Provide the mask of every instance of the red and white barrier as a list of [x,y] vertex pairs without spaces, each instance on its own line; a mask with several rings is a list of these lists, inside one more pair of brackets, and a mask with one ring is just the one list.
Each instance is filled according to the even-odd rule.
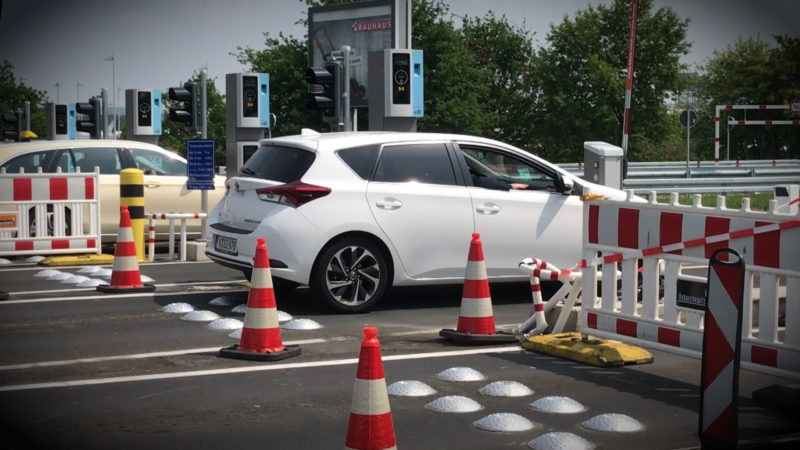
[[62,254],[67,253],[101,253],[100,229],[99,170],[91,173],[24,173],[8,173],[0,170],[0,255]]
[[180,261],[186,261],[186,245],[187,239],[186,220],[193,219],[206,219],[207,213],[155,213],[148,214],[149,218],[148,239],[148,261],[153,262],[155,253],[155,221],[159,219],[169,221],[169,251],[168,260],[174,260],[175,229],[175,221],[179,219],[181,228],[180,241],[180,249],[179,251]]
[[[685,273],[693,265],[707,266],[709,257],[718,248],[731,248],[741,256],[747,266],[743,293],[742,361],[744,366],[800,379],[800,222],[798,216],[777,213],[776,201],[772,201],[769,212],[753,212],[746,201],[741,211],[724,208],[724,199],[720,199],[716,208],[701,207],[698,198],[693,206],[680,206],[675,193],[669,205],[652,202],[603,200],[586,202],[584,214],[584,248],[586,259],[576,266],[583,269],[582,322],[586,333],[616,338],[623,336],[685,354],[698,355],[702,347],[703,313],[678,301],[678,279],[690,279],[704,283],[706,278]],[[597,280],[602,272],[602,292],[597,293]],[[637,282],[641,263],[641,287]]]
[[[720,132],[720,114],[723,109],[728,111],[733,110],[792,110],[792,105],[716,105],[715,110],[715,137],[714,141],[715,145],[715,164],[719,162]],[[800,125],[800,120],[794,119],[790,120],[735,120],[732,124],[739,125]]]
[[744,273],[744,264],[739,255],[728,249],[722,249],[714,252],[710,259],[708,274],[708,289],[704,324],[703,355],[701,369],[700,424],[699,435],[704,448],[735,448],[737,443],[738,420],[739,370],[741,349],[740,330],[742,318],[741,310]]

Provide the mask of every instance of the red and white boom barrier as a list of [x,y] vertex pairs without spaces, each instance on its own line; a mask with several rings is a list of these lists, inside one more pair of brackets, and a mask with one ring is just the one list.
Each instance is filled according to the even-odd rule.
[[0,170],[0,255],[30,255],[76,253],[101,253],[100,230],[100,205],[98,195],[99,172],[96,167],[95,172],[87,173],[24,173],[8,173]]
[[[689,288],[707,283],[705,277],[688,273],[692,267],[708,267],[710,256],[718,249],[729,248],[740,254],[746,266],[742,308],[744,320],[742,326],[742,364],[746,367],[800,379],[800,217],[778,213],[776,202],[772,201],[769,212],[751,212],[746,201],[742,210],[729,210],[724,207],[724,198],[719,199],[717,208],[702,207],[697,200],[693,206],[680,206],[674,193],[669,204],[656,203],[654,194],[650,203],[630,197],[628,201],[599,200],[587,202],[584,207],[584,245],[585,259],[575,267],[583,270],[582,321],[584,332],[612,338],[623,336],[647,345],[696,356],[701,353],[703,334],[703,306]],[[602,292],[596,292],[600,273],[603,279]]]

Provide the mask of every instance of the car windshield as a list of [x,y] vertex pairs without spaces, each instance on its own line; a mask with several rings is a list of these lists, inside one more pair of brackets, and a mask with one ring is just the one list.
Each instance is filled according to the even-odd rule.
[[147,149],[129,148],[130,153],[133,158],[137,168],[141,170],[146,174],[151,175],[161,175],[186,176],[186,167],[185,163],[162,153]]
[[260,147],[256,153],[248,159],[239,172],[238,176],[254,177],[286,183],[301,179],[313,162],[315,155],[312,151],[293,147],[269,145]]

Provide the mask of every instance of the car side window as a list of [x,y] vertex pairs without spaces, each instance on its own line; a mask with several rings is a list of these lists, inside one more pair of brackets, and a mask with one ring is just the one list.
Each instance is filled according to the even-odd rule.
[[491,177],[509,183],[526,183],[530,189],[539,190],[555,190],[556,184],[553,176],[524,161],[494,149],[481,147],[472,147],[462,145],[460,146],[472,175]]
[[416,182],[429,184],[450,185],[457,185],[453,165],[448,154],[447,148],[444,143],[421,144],[399,145],[384,146],[381,151],[373,180],[381,182]]
[[379,147],[375,145],[367,146],[357,147],[340,150],[336,153],[354,172],[364,180],[368,180],[374,167],[378,155]]
[[95,166],[99,167],[100,174],[119,174],[121,167],[118,151],[116,148],[100,147],[96,148],[90,147],[85,148],[74,148],[72,151],[74,157],[76,166],[80,168],[81,172],[93,172]]
[[32,152],[16,156],[1,166],[5,168],[7,173],[19,173],[21,168],[26,173],[33,173],[38,171],[38,167],[43,164],[48,153],[47,151],[40,151],[36,152]]
[[153,175],[185,176],[187,174],[186,170],[186,166],[184,162],[170,157],[159,152],[147,149],[135,148],[128,148],[129,151],[138,169],[142,170],[144,174]]

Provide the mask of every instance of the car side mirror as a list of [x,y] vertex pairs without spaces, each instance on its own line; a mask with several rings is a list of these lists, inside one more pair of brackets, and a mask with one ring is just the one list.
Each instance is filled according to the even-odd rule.
[[570,195],[572,191],[573,187],[573,181],[570,179],[565,177],[560,173],[556,172],[555,176],[556,192],[566,195]]

